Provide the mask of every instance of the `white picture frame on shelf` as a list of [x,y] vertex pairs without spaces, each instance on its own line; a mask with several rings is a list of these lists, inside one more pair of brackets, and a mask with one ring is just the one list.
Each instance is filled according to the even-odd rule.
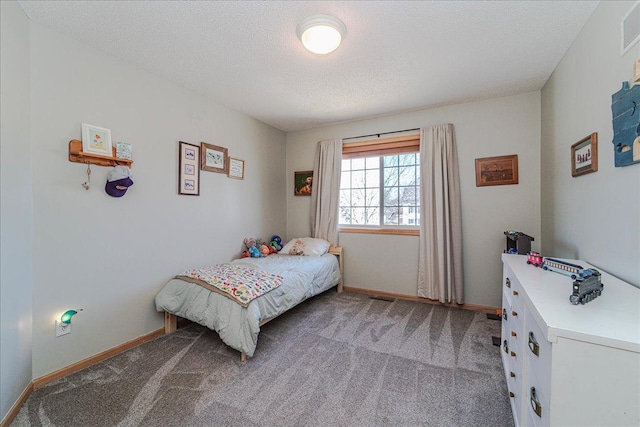
[[100,127],[83,123],[82,124],[82,147],[83,152],[111,157],[113,157],[111,134],[110,129]]

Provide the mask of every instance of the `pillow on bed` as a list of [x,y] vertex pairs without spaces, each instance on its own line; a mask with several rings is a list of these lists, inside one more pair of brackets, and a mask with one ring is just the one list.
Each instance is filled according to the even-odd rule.
[[326,240],[317,238],[306,237],[302,239],[304,241],[305,245],[304,255],[313,256],[320,256],[326,253],[330,247],[330,243]]
[[280,252],[282,254],[293,255],[316,256],[320,256],[326,253],[330,246],[329,242],[323,239],[305,237],[303,238],[295,238],[291,240],[284,246]]

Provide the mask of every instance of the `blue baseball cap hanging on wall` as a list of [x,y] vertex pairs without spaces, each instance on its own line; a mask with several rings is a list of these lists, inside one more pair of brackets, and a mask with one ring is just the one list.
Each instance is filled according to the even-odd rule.
[[113,197],[122,197],[126,192],[128,188],[134,184],[130,172],[130,168],[123,166],[117,166],[109,172],[105,189],[106,193]]

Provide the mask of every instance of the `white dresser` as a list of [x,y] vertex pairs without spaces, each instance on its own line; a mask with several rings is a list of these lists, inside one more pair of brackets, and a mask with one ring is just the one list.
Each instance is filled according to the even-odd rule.
[[[573,281],[567,276],[527,265],[525,255],[503,254],[503,294],[502,347],[501,352],[515,424],[521,426],[640,426],[640,290],[600,270],[604,288],[601,296],[584,305],[572,305],[569,301]],[[593,267],[583,261],[565,260],[586,268]]]

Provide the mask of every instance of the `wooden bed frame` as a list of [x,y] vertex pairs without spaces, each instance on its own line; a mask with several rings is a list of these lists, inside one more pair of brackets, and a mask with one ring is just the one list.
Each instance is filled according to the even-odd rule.
[[[329,247],[328,253],[335,255],[338,259],[340,274],[340,280],[337,286],[337,293],[343,293],[343,251],[342,247]],[[177,329],[177,315],[165,312],[164,321],[164,333],[169,334],[175,332]],[[278,317],[280,315],[277,315],[263,320],[258,324],[261,326]],[[249,359],[245,353],[241,352],[241,362],[245,362]],[[306,300],[301,300],[298,304],[299,304]]]

